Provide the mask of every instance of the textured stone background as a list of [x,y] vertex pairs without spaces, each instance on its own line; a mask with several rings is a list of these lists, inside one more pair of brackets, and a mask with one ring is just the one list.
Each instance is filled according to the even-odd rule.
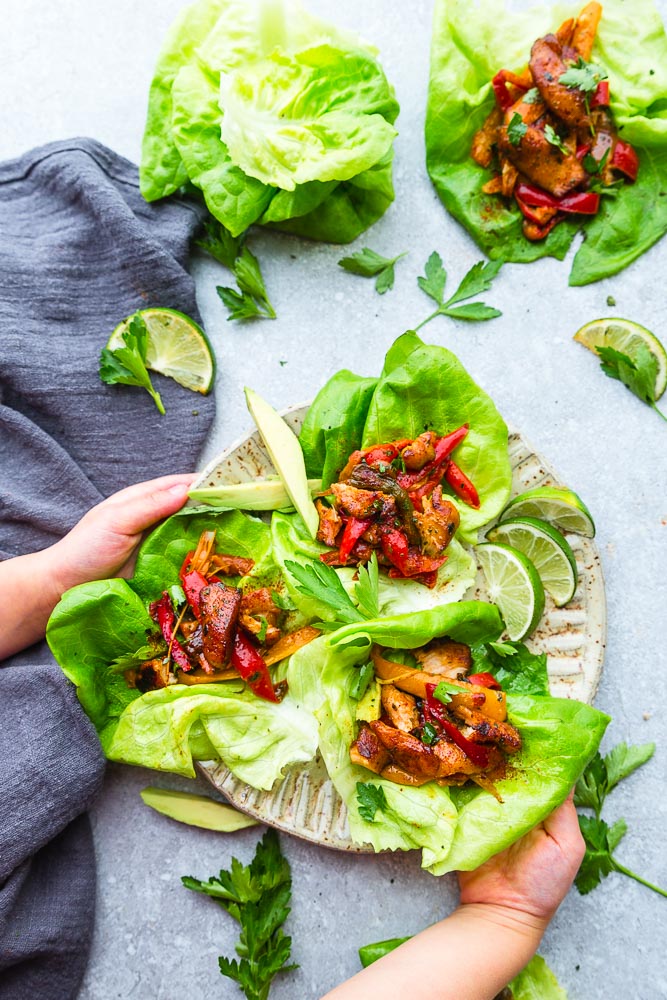
[[[428,325],[426,338],[454,349],[510,421],[519,427],[593,510],[607,582],[609,629],[607,657],[597,705],[614,717],[605,742],[656,740],[654,761],[615,791],[608,810],[612,819],[625,815],[631,828],[618,853],[622,861],[658,883],[667,884],[664,691],[660,682],[664,666],[667,541],[667,428],[647,407],[600,373],[593,358],[570,339],[583,322],[610,312],[605,297],[614,294],[617,314],[643,322],[665,340],[667,240],[620,276],[585,288],[567,288],[568,266],[548,259],[526,267],[507,266],[486,299],[505,313],[492,323],[467,325],[444,319]],[[388,0],[310,0],[311,9],[361,33],[376,44],[401,104],[395,166],[397,201],[372,231],[357,242],[387,253],[411,252],[399,265],[395,289],[380,299],[370,282],[345,274],[336,266],[341,250],[275,234],[254,233],[250,245],[259,255],[279,320],[248,326],[228,324],[214,288],[227,277],[213,260],[193,260],[201,309],[218,357],[218,420],[205,456],[211,457],[249,428],[241,390],[247,382],[278,407],[310,398],[338,367],[374,374],[391,339],[429,314],[429,304],[414,281],[431,250],[439,249],[455,283],[481,254],[439,204],[425,173],[422,135],[428,71],[431,2]],[[180,888],[180,874],[208,875],[227,865],[233,852],[246,861],[253,853],[258,831],[250,830],[229,837],[182,827],[144,808],[138,791],[148,784],[192,788],[188,781],[113,765],[93,815],[99,871],[98,913],[94,948],[82,999],[240,997],[236,987],[218,975],[216,956],[231,953],[237,929],[212,903]],[[139,153],[148,84],[161,39],[181,3],[177,0],[118,0],[105,4],[81,0],[3,0],[0,42],[0,90],[4,96],[0,156],[9,157],[48,140],[90,134],[136,161]],[[274,987],[275,1000],[311,1000],[359,968],[355,950],[363,943],[416,931],[452,909],[456,901],[454,878],[437,879],[420,872],[416,856],[348,857],[284,838],[294,877],[294,908],[289,924],[300,969]],[[573,1000],[628,997],[650,1000],[667,997],[663,956],[666,901],[620,876],[612,876],[589,897],[571,892],[546,935],[542,951]]]

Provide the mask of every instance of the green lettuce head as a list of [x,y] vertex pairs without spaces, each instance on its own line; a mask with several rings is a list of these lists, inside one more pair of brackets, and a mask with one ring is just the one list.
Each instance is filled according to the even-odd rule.
[[490,79],[502,68],[518,71],[527,64],[532,43],[581,11],[584,1],[512,12],[498,7],[496,0],[436,0],[426,127],[427,168],[444,206],[468,231],[480,248],[492,258],[525,263],[549,255],[563,260],[578,230],[583,229],[585,238],[574,259],[569,284],[584,285],[615,274],[637,259],[667,231],[667,200],[663,196],[667,183],[667,37],[653,0],[634,0],[631,10],[626,0],[605,0],[592,58],[609,72],[612,111],[623,139],[635,145],[641,165],[636,183],[620,185],[613,197],[603,196],[598,214],[582,225],[579,220],[562,222],[542,241],[530,243],[522,234],[522,217],[518,209],[505,207],[501,198],[482,193],[482,186],[492,175],[474,162],[469,154],[474,135],[495,104]]
[[391,174],[392,150],[398,106],[374,51],[355,36],[311,17],[294,3],[263,0],[200,0],[183,12],[169,33],[159,57],[150,92],[140,174],[142,194],[150,201],[169,195],[188,182],[200,190],[210,212],[236,237],[254,223],[336,243],[350,242],[384,213],[394,196]]
[[183,511],[166,520],[147,537],[140,550],[132,580],[110,579],[81,585],[66,592],[54,611],[47,626],[47,641],[67,677],[75,684],[80,702],[98,731],[105,755],[111,760],[194,776],[194,760],[220,758],[238,778],[258,788],[269,789],[289,765],[310,760],[316,751],[316,723],[310,714],[299,709],[289,694],[279,705],[265,701],[235,682],[190,686],[177,684],[143,694],[127,685],[122,668],[113,661],[141,650],[140,660],[150,658],[150,645],[156,641],[156,627],[148,612],[148,604],[179,582],[179,571],[186,554],[195,548],[202,531],[215,528],[217,550],[255,560],[254,570],[244,578],[244,587],[251,589],[265,585],[283,588],[280,572],[272,556],[270,531],[266,525],[239,512],[205,513]]
[[[506,777],[495,783],[503,802],[477,786],[443,788],[432,782],[417,788],[396,785],[350,762],[349,749],[357,734],[356,703],[349,691],[359,666],[367,662],[372,642],[396,649],[415,649],[439,635],[474,646],[497,639],[503,625],[495,605],[465,601],[415,613],[349,625],[300,649],[291,659],[287,674],[291,692],[298,705],[315,714],[318,723],[320,751],[332,781],[347,806],[351,835],[357,843],[370,843],[375,850],[421,848],[423,866],[437,876],[453,870],[471,870],[516,841],[562,803],[598,747],[609,718],[583,703],[541,695],[511,694],[511,684],[506,684],[508,717],[521,733],[523,746]],[[384,803],[371,821],[360,811],[359,782],[384,792]]]

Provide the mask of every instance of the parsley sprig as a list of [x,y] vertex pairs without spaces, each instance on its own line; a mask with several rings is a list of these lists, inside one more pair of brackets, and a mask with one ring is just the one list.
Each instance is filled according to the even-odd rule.
[[375,277],[375,289],[380,295],[393,288],[395,275],[395,265],[402,258],[407,255],[406,251],[392,258],[385,257],[368,247],[364,247],[361,251],[355,253],[338,261],[338,265],[346,271],[364,277]]
[[596,347],[596,351],[601,360],[601,368],[608,377],[621,381],[635,395],[657,412],[663,420],[667,421],[667,417],[656,405],[655,387],[658,363],[655,357],[644,344],[640,343],[637,347],[632,358],[614,348],[601,346]]
[[578,89],[587,96],[594,92],[601,81],[608,79],[608,73],[603,67],[585,60],[581,56],[575,63],[571,64],[567,70],[559,77],[558,82],[570,89]]
[[160,395],[153,387],[146,364],[148,332],[144,319],[137,313],[131,317],[127,328],[122,335],[124,346],[111,350],[106,347],[102,349],[99,362],[99,377],[106,384],[122,384],[144,388],[152,398],[160,414],[165,415],[165,410]]
[[382,786],[367,782],[359,781],[356,785],[358,810],[361,817],[368,822],[374,822],[376,813],[384,811],[388,805],[384,789]]
[[507,136],[511,144],[516,147],[519,146],[528,129],[527,125],[523,120],[519,113],[515,111],[507,127]]
[[210,896],[238,922],[241,929],[236,950],[240,960],[219,957],[220,972],[237,983],[248,1000],[267,1000],[272,979],[280,972],[286,972],[298,968],[296,964],[287,964],[291,954],[291,938],[283,933],[282,927],[290,912],[291,886],[290,865],[281,852],[278,836],[274,830],[268,830],[258,844],[254,858],[247,867],[233,857],[230,870],[221,870],[218,876],[213,876],[206,881],[190,876],[182,877],[182,883],[186,888]]
[[623,874],[667,898],[667,892],[637,874],[619,862],[614,856],[614,852],[627,832],[627,822],[621,818],[610,826],[600,817],[607,796],[617,785],[650,759],[653,755],[656,745],[652,743],[629,746],[623,741],[603,757],[598,752],[587,767],[576,785],[574,800],[576,807],[593,811],[594,816],[579,815],[579,824],[586,846],[586,852],[575,881],[580,894],[587,894],[599,885],[603,878],[615,871]]
[[194,241],[195,245],[206,252],[232,271],[238,287],[216,286],[217,293],[229,312],[228,321],[260,318],[276,319],[276,313],[268,297],[258,260],[245,244],[245,233],[235,238],[217,219],[210,218],[204,225],[205,236]]
[[439,307],[434,312],[413,329],[418,330],[439,315],[471,321],[482,321],[491,319],[502,315],[500,311],[481,302],[473,302],[462,305],[457,304],[489,290],[502,265],[502,261],[477,262],[467,273],[452,296],[445,301],[444,297],[447,275],[440,256],[435,250],[428,259],[425,266],[425,275],[417,278],[419,286]]
[[326,605],[334,611],[335,615],[333,620],[317,623],[317,627],[334,630],[346,625],[378,617],[380,612],[379,599],[379,570],[376,553],[373,553],[367,566],[358,566],[358,577],[353,589],[357,604],[349,596],[343,584],[333,568],[315,559],[302,562],[286,560],[285,565],[288,572],[298,581],[296,589],[301,593]]

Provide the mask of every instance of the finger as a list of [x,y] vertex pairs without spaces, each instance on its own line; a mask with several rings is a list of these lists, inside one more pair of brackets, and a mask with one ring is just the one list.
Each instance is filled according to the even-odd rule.
[[103,522],[104,526],[120,534],[135,535],[145,530],[158,521],[180,509],[186,501],[189,488],[196,477],[196,472],[162,477],[129,487],[109,497],[92,512],[96,521]]
[[573,792],[568,797],[544,822],[544,828],[546,832],[559,846],[567,856],[578,854],[583,843],[583,839],[580,831],[576,809],[573,800]]

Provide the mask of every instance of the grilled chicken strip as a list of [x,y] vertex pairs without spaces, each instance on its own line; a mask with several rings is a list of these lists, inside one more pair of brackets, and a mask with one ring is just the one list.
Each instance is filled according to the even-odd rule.
[[403,732],[408,733],[419,726],[419,715],[417,710],[415,697],[400,690],[392,684],[383,684],[381,692],[381,702],[384,712],[395,727]]
[[350,756],[352,763],[362,766],[378,774],[390,763],[390,754],[378,737],[368,725],[363,724],[357,738],[350,747]]
[[200,597],[200,616],[202,625],[204,654],[207,662],[213,670],[223,668],[229,661],[231,655],[233,640],[241,603],[241,593],[237,589],[229,587],[221,583],[214,583],[202,589]]
[[336,499],[337,508],[344,514],[360,519],[370,519],[381,516],[390,516],[395,515],[395,503],[391,497],[379,491],[360,488],[344,483],[333,483],[330,488]]
[[465,675],[470,669],[472,665],[472,658],[470,649],[467,645],[448,639],[435,639],[420,649],[413,650],[413,654],[426,673],[439,675],[445,679],[456,680],[460,674]]
[[478,710],[468,708],[460,704],[456,704],[456,699],[452,699],[449,708],[452,714],[466,723],[469,728],[464,730],[464,736],[472,742],[479,743],[491,743],[501,746],[506,753],[511,754],[518,752],[522,745],[521,737],[516,728],[509,723],[493,720]]
[[514,164],[518,171],[536,185],[558,198],[563,197],[570,191],[587,179],[587,174],[574,152],[565,155],[555,146],[548,142],[543,131],[535,125],[529,125],[518,146],[513,145],[508,136],[507,127],[502,127],[498,132],[498,144],[503,154]]
[[342,520],[335,507],[327,505],[323,500],[319,498],[314,502],[319,516],[319,527],[317,533],[317,540],[330,547],[336,547],[336,538],[343,524]]
[[[576,129],[588,126],[589,121],[583,91],[559,83],[560,78],[568,68],[563,58],[564,54],[563,47],[555,35],[549,34],[535,42],[532,47],[529,65],[536,85],[545,104],[561,120]],[[576,59],[576,53],[572,52],[573,60]]]
[[406,469],[410,471],[417,471],[422,469],[427,463],[432,461],[435,457],[435,444],[437,441],[437,436],[433,431],[428,431],[421,434],[402,450],[401,455]]
[[433,557],[438,557],[443,553],[451,541],[459,525],[460,517],[458,510],[454,504],[443,497],[441,486],[437,486],[430,497],[425,496],[422,500],[423,513],[415,512],[414,516],[421,539],[421,549],[424,554]]

